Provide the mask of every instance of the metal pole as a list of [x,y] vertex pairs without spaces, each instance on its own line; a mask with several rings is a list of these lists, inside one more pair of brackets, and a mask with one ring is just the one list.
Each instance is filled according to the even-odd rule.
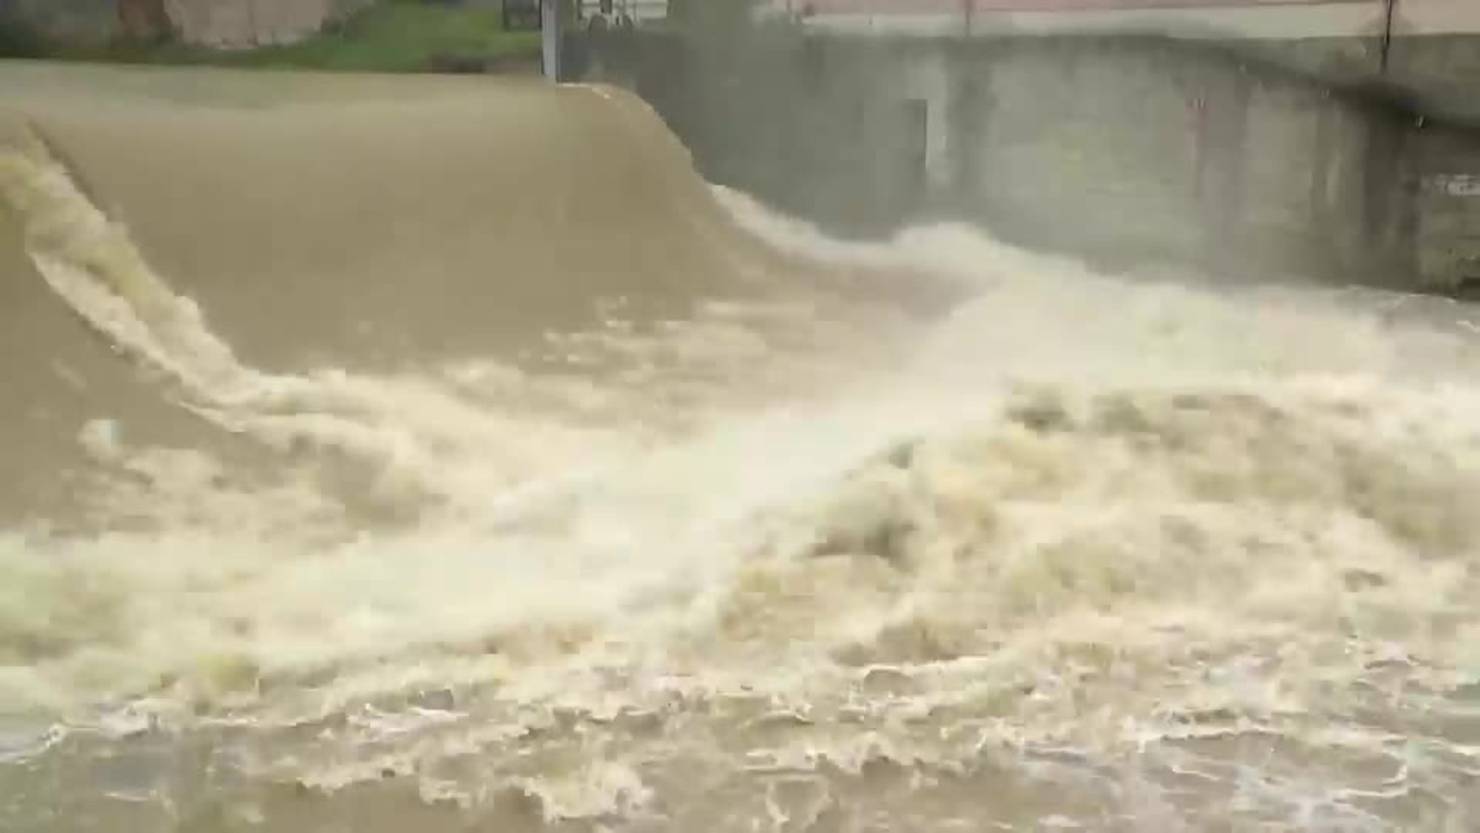
[[560,81],[562,27],[561,0],[541,0],[542,57],[545,77],[554,82]]
[[1395,16],[1395,10],[1398,0],[1386,0],[1384,30],[1380,53],[1380,75],[1386,75],[1389,68]]

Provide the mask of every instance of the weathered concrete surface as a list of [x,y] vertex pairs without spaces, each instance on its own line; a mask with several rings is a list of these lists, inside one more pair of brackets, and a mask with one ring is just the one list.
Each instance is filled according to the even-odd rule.
[[[877,232],[920,212],[981,220],[1014,239],[1111,258],[1195,260],[1222,270],[1322,272],[1383,283],[1451,288],[1480,276],[1480,138],[1480,3],[1469,0],[1049,0],[773,0],[771,10],[793,25],[775,28],[759,61],[690,53],[673,73],[638,72],[646,93],[674,120],[714,176],[758,191],[784,207],[848,230]],[[767,88],[784,92],[770,106],[746,100]],[[706,86],[721,105],[708,106],[693,88]]]
[[1136,37],[951,39],[820,37],[782,26],[730,51],[651,37],[613,77],[625,78],[658,107],[693,150],[706,174],[843,232],[876,234],[921,217],[971,219],[1016,242],[1068,251],[1111,263],[1183,263],[1234,277],[1292,273],[1387,284],[1410,284],[1419,269],[1412,125],[1403,112],[1285,70],[1251,62],[1214,44]]
[[1480,151],[1480,137],[1474,129],[1437,128],[1419,132],[1413,142],[1415,173],[1415,233],[1419,272],[1433,282],[1472,296],[1480,283]]

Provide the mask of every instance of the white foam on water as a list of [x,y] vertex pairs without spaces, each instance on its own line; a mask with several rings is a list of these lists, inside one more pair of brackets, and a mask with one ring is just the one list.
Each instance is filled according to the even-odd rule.
[[[754,327],[732,309],[713,309],[709,331],[678,324],[635,339],[615,324],[610,332],[552,340],[552,349],[628,353],[638,374],[561,393],[561,386],[476,360],[429,376],[271,375],[243,365],[40,148],[0,152],[0,193],[26,222],[29,253],[55,292],[190,408],[276,448],[305,440],[375,464],[387,495],[436,496],[441,508],[410,526],[370,532],[345,521],[310,480],[241,488],[199,454],[128,446],[127,435],[97,427],[87,439],[152,485],[111,494],[110,512],[152,516],[148,529],[72,537],[0,534],[0,712],[96,729],[111,720],[184,732],[250,727],[242,771],[346,796],[392,776],[417,779],[421,797],[472,812],[528,797],[543,824],[575,819],[630,829],[867,829],[868,813],[929,830],[990,820],[1041,827],[1209,827],[1222,811],[1302,829],[1442,828],[1476,817],[1475,687],[1480,684],[1480,411],[1476,345],[1462,330],[1394,320],[1380,306],[1296,288],[1232,292],[1098,275],[1070,261],[1021,252],[963,227],[917,228],[878,245],[837,243],[728,191],[716,196],[740,226],[782,251],[825,265],[954,281],[973,294],[887,362],[760,408],[712,398],[687,432],[644,431],[641,401],[675,391],[684,379],[641,370],[655,353],[713,350],[698,366],[765,375],[778,337],[829,322],[829,310],[783,305]],[[843,331],[836,338],[890,353],[900,334]],[[558,403],[533,415],[506,406],[538,390]],[[989,783],[1001,792],[996,806],[970,799]]]

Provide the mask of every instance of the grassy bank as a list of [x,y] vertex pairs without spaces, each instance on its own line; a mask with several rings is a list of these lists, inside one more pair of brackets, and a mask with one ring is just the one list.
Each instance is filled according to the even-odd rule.
[[[143,43],[121,41],[99,46],[69,46],[41,43],[34,37],[15,37],[16,45],[25,45],[25,57],[111,62],[383,72],[488,71],[526,68],[539,62],[539,33],[505,31],[498,9],[454,7],[408,0],[390,0],[377,4],[298,43],[249,49],[217,49],[174,42]],[[6,40],[0,36],[0,51]]]

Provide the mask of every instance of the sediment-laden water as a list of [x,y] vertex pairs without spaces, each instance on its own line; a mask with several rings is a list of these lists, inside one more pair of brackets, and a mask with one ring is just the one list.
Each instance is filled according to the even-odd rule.
[[1217,288],[1189,277],[1112,276],[1010,247],[967,227],[919,227],[881,244],[840,243],[699,179],[658,118],[626,93],[519,82],[104,71],[17,64],[0,71],[0,316],[0,474],[0,829],[22,831],[495,831],[1470,830],[1480,823],[1480,317],[1463,305],[1327,288]]

